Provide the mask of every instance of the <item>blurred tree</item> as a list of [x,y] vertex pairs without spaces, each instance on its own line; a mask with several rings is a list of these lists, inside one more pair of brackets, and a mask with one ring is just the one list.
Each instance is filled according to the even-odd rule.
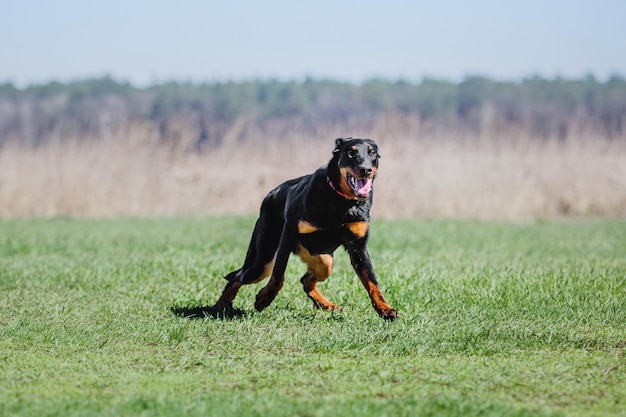
[[371,79],[360,85],[336,81],[307,78],[302,81],[263,80],[198,84],[170,82],[139,89],[125,82],[119,82],[109,76],[66,83],[52,82],[20,89],[10,83],[0,84],[0,142],[11,140],[31,144],[53,139],[75,138],[86,139],[103,139],[134,124],[152,126],[160,141],[175,144],[182,141],[194,149],[221,143],[225,135],[242,139],[249,136],[263,137],[267,134],[292,135],[295,128],[315,134],[321,126],[345,125],[358,130],[368,130],[378,117],[394,114],[427,122],[429,126],[470,135],[501,134],[513,131],[537,138],[558,137],[564,139],[574,133],[592,133],[612,138],[623,138],[626,134],[626,80],[617,74],[602,82],[589,75],[581,79],[545,78],[536,75],[517,82],[496,81],[482,76],[469,76],[458,83],[427,78],[418,83],[400,80]]

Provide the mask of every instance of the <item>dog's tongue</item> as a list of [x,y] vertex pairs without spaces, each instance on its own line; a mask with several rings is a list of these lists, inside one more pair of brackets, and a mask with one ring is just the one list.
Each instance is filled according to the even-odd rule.
[[370,192],[372,188],[372,183],[373,183],[372,179],[357,179],[357,190],[356,188],[357,193],[361,196],[367,196]]

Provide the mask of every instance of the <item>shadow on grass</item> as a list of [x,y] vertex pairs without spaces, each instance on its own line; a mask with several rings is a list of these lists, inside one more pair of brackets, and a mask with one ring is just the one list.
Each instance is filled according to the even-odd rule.
[[[241,318],[249,318],[253,316],[256,311],[249,311],[233,307],[222,310],[216,310],[210,306],[184,307],[178,307],[174,306],[169,309],[173,314],[179,317],[191,320],[201,320],[211,318],[221,320],[231,320]],[[346,315],[336,311],[329,312],[313,309],[309,312],[295,311],[288,309],[283,309],[281,314],[286,314],[290,317],[299,321],[309,321],[324,320],[338,322],[346,322]]]
[[171,310],[174,315],[184,318],[194,320],[211,318],[218,319],[233,319],[248,316],[247,311],[232,307],[221,310],[217,310],[209,306],[199,306],[197,307],[171,307]]

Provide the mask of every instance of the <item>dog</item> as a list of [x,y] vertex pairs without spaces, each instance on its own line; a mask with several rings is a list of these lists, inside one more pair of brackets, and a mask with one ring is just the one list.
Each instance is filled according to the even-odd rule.
[[212,315],[223,317],[233,310],[232,303],[242,285],[257,283],[270,276],[269,282],[256,295],[255,310],[261,311],[270,305],[283,285],[285,270],[291,253],[296,253],[308,268],[301,281],[305,292],[316,307],[326,310],[338,310],[339,306],[330,302],[316,287],[317,283],[326,280],[332,272],[334,250],[343,245],[348,252],[352,266],[368,293],[374,309],[383,319],[394,320],[399,314],[385,301],[378,284],[367,248],[373,192],[373,183],[377,174],[380,157],[376,143],[372,139],[338,138],[328,165],[318,169],[314,173],[286,181],[268,193],[262,203],[243,265],[224,277],[228,282],[219,299],[210,310]]

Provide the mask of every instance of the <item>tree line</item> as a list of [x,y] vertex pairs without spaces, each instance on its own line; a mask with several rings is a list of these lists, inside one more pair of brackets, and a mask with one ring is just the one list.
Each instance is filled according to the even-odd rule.
[[501,81],[479,76],[469,76],[458,82],[426,78],[418,82],[373,79],[360,84],[308,78],[300,81],[258,80],[251,81],[200,83],[169,82],[141,88],[107,77],[62,83],[52,82],[20,89],[10,83],[0,84],[0,143],[10,141],[35,145],[51,140],[102,138],[128,130],[130,126],[142,126],[157,141],[174,143],[185,140],[197,149],[221,143],[230,131],[238,141],[253,136],[275,135],[282,137],[304,132],[315,133],[322,126],[349,125],[367,129],[370,123],[383,115],[399,115],[419,122],[421,135],[449,132],[470,136],[501,135],[514,131],[539,140],[549,138],[566,139],[571,136],[594,135],[616,140],[626,137],[626,79],[616,74],[602,82],[591,75],[578,79],[531,77],[516,81]]

